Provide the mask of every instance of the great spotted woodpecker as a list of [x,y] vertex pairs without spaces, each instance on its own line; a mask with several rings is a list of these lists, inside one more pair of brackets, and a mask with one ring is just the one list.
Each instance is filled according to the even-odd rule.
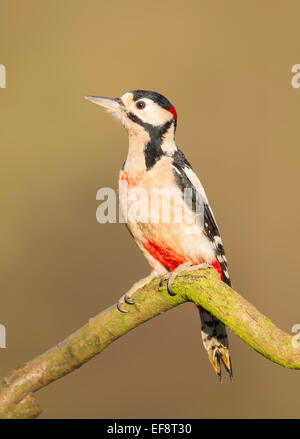
[[[145,90],[137,90],[125,93],[121,98],[110,98],[87,96],[88,100],[104,107],[117,118],[128,131],[129,139],[129,149],[127,158],[120,173],[119,182],[119,198],[122,209],[128,211],[129,202],[128,189],[137,188],[142,189],[151,198],[153,188],[164,189],[178,195],[172,206],[181,205],[190,215],[189,221],[175,221],[172,214],[169,221],[154,220],[141,221],[140,217],[126,217],[128,229],[147,259],[152,269],[150,275],[135,284],[118,302],[118,309],[123,312],[129,312],[122,307],[123,303],[132,304],[131,294],[138,288],[155,278],[168,279],[168,292],[173,295],[172,283],[177,273],[182,270],[190,270],[212,266],[220,273],[221,278],[226,284],[231,285],[224,249],[217,225],[203,188],[187,159],[176,145],[175,136],[177,121],[177,113],[173,105],[161,94]],[[221,369],[220,365],[222,361],[231,379],[232,369],[227,335],[225,325],[207,311],[199,306],[202,338],[211,363],[221,380]],[[188,187],[192,192],[192,201],[188,207],[183,193]],[[151,210],[153,204],[146,200],[147,207]],[[200,209],[202,220],[197,214]],[[156,209],[161,209],[161,205],[156,205]]]

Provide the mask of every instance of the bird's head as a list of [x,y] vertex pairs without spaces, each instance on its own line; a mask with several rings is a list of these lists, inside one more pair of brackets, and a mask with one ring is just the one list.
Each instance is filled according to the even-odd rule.
[[175,108],[165,97],[158,93],[146,90],[135,90],[124,94],[121,98],[111,98],[92,96],[85,96],[90,101],[106,108],[108,112],[112,113],[120,121],[130,134],[138,134],[141,129],[146,130],[147,132],[160,130],[165,126],[169,132],[169,128],[173,127],[173,136],[175,133],[177,118],[177,114]]

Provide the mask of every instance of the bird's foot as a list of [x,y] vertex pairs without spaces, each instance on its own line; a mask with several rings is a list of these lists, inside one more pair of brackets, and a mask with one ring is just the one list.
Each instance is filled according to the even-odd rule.
[[131,295],[134,291],[130,294],[130,290],[125,294],[118,300],[117,307],[118,310],[123,313],[127,313],[129,311],[122,308],[122,304],[126,303],[127,304],[132,305],[135,303],[130,299]]
[[143,287],[146,284],[158,276],[155,272],[151,272],[150,275],[142,279],[134,284],[119,300],[117,304],[117,308],[120,312],[125,313],[129,311],[125,309],[123,307],[124,304],[133,305],[134,305],[134,301],[130,298],[138,289]]
[[214,268],[211,264],[205,263],[194,265],[193,266],[191,262],[185,262],[177,267],[176,269],[171,272],[166,273],[161,279],[160,283],[160,287],[162,286],[163,282],[167,280],[167,288],[168,292],[171,296],[175,296],[176,294],[172,289],[172,285],[176,278],[179,273],[183,271],[195,271],[201,269]]

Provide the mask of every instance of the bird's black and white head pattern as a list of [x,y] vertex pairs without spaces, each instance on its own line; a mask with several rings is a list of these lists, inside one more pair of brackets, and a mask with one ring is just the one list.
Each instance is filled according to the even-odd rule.
[[[147,90],[135,90],[124,94],[120,99],[121,103],[121,110],[129,120],[141,125],[150,125],[153,127],[157,127],[162,126],[171,121],[176,124],[177,116],[176,110],[169,100],[162,95],[156,92]],[[130,123],[127,123],[125,118],[125,125],[130,127]]]
[[175,143],[175,134],[177,122],[177,113],[174,107],[169,100],[159,93],[147,90],[135,90],[124,94],[120,99],[120,109],[116,114],[128,132],[130,136],[139,136],[146,135],[146,140],[144,146],[145,164],[147,169],[151,169],[162,156],[173,154],[177,149]]
[[145,152],[145,163],[148,170],[165,154],[169,155],[176,151],[175,138],[175,134],[177,122],[177,113],[174,107],[169,100],[159,93],[147,90],[135,90],[126,93],[119,98],[109,98],[93,96],[85,97],[92,102],[105,107],[107,111],[117,118],[127,130],[130,139],[135,139],[143,149],[139,148],[139,151],[135,151],[135,155]]

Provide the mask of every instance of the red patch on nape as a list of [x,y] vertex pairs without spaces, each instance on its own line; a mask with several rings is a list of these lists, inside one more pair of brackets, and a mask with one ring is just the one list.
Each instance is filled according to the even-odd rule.
[[172,114],[173,114],[173,115],[177,120],[177,112],[174,106],[171,106],[168,111]]
[[216,269],[220,275],[222,281],[224,281],[224,279],[222,269],[219,262],[216,260],[215,260],[210,264]]
[[185,256],[178,253],[172,249],[160,243],[149,240],[143,242],[144,247],[154,258],[160,262],[163,266],[172,271],[180,265],[187,261],[187,258]]

